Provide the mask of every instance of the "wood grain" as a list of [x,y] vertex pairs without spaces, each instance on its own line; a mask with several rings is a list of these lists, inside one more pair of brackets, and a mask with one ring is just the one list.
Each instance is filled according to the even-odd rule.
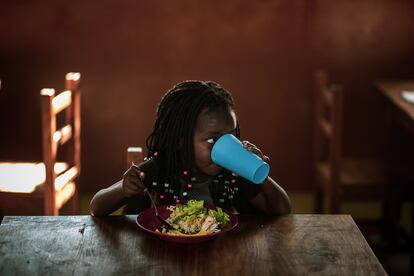
[[279,218],[260,215],[240,216],[240,224],[235,231],[227,233],[214,240],[198,244],[176,244],[160,240],[139,230],[135,223],[135,216],[114,216],[102,218],[95,218],[88,216],[32,217],[5,217],[0,227],[0,275],[25,275],[30,274],[77,275],[94,274],[98,275],[127,274],[172,275],[335,275],[385,275],[383,268],[364,239],[351,217],[347,215],[295,215]]

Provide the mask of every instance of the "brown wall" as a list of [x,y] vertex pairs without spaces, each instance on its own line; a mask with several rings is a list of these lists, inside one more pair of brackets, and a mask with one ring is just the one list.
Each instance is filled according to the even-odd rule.
[[156,105],[164,92],[177,82],[187,79],[215,80],[232,92],[235,98],[242,129],[242,137],[259,145],[272,159],[271,175],[289,190],[310,188],[311,182],[311,118],[312,114],[311,75],[313,69],[322,66],[328,68],[336,79],[346,84],[345,133],[345,154],[381,155],[383,148],[382,129],[383,102],[370,88],[374,79],[391,77],[414,78],[414,4],[409,1],[297,1],[284,0],[262,1],[106,1],[27,1],[21,5],[9,0],[0,4],[0,76],[2,83],[0,94],[0,159],[37,159],[41,158],[39,90],[44,87],[62,87],[64,72],[79,70],[82,74],[82,190],[94,191],[110,184],[121,177],[125,164],[126,146],[143,144],[152,127]]

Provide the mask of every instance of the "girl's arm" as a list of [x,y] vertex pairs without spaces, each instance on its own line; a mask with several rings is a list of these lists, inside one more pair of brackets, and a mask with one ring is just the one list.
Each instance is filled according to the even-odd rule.
[[[267,177],[267,179],[261,184],[262,188],[260,192],[251,200],[253,206],[262,211],[267,213],[279,215],[285,215],[291,213],[291,205],[289,197],[282,187],[277,184],[271,177]],[[243,145],[250,151],[256,154],[265,161],[268,162],[270,161],[269,157],[263,154],[259,148],[253,144],[247,141],[242,141]]]
[[92,199],[90,203],[90,211],[91,215],[96,216],[103,216],[108,215],[115,211],[127,203],[128,199],[134,196],[144,193],[145,185],[143,184],[144,174],[138,166],[132,165],[125,173],[122,180],[118,182],[107,188],[101,190],[96,193]]
[[270,176],[262,184],[262,189],[251,201],[254,207],[264,212],[271,214],[282,215],[288,215],[291,211],[291,205],[290,200],[287,194],[282,187],[277,184]]
[[124,194],[122,190],[122,180],[110,186],[97,192],[92,199],[90,203],[90,211],[91,215],[96,216],[103,216],[108,215],[115,211],[121,207],[126,204],[127,199]]

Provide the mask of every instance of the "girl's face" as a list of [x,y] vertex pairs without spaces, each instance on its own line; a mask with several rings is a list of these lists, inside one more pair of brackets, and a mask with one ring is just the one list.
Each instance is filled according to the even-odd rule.
[[230,133],[234,134],[236,129],[237,124],[235,112],[233,110],[229,110],[222,108],[212,110],[205,108],[199,115],[197,119],[194,131],[193,146],[194,144],[194,161],[195,161],[197,177],[202,181],[211,176],[214,176],[222,171],[223,168],[213,163],[210,156],[213,145],[218,138],[224,134]]

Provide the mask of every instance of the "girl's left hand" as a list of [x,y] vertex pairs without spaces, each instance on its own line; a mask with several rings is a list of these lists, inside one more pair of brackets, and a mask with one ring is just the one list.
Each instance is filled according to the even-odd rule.
[[257,155],[266,162],[270,162],[270,158],[262,153],[262,152],[257,146],[253,144],[248,141],[244,140],[245,141],[242,141],[243,146],[248,150],[256,154]]

